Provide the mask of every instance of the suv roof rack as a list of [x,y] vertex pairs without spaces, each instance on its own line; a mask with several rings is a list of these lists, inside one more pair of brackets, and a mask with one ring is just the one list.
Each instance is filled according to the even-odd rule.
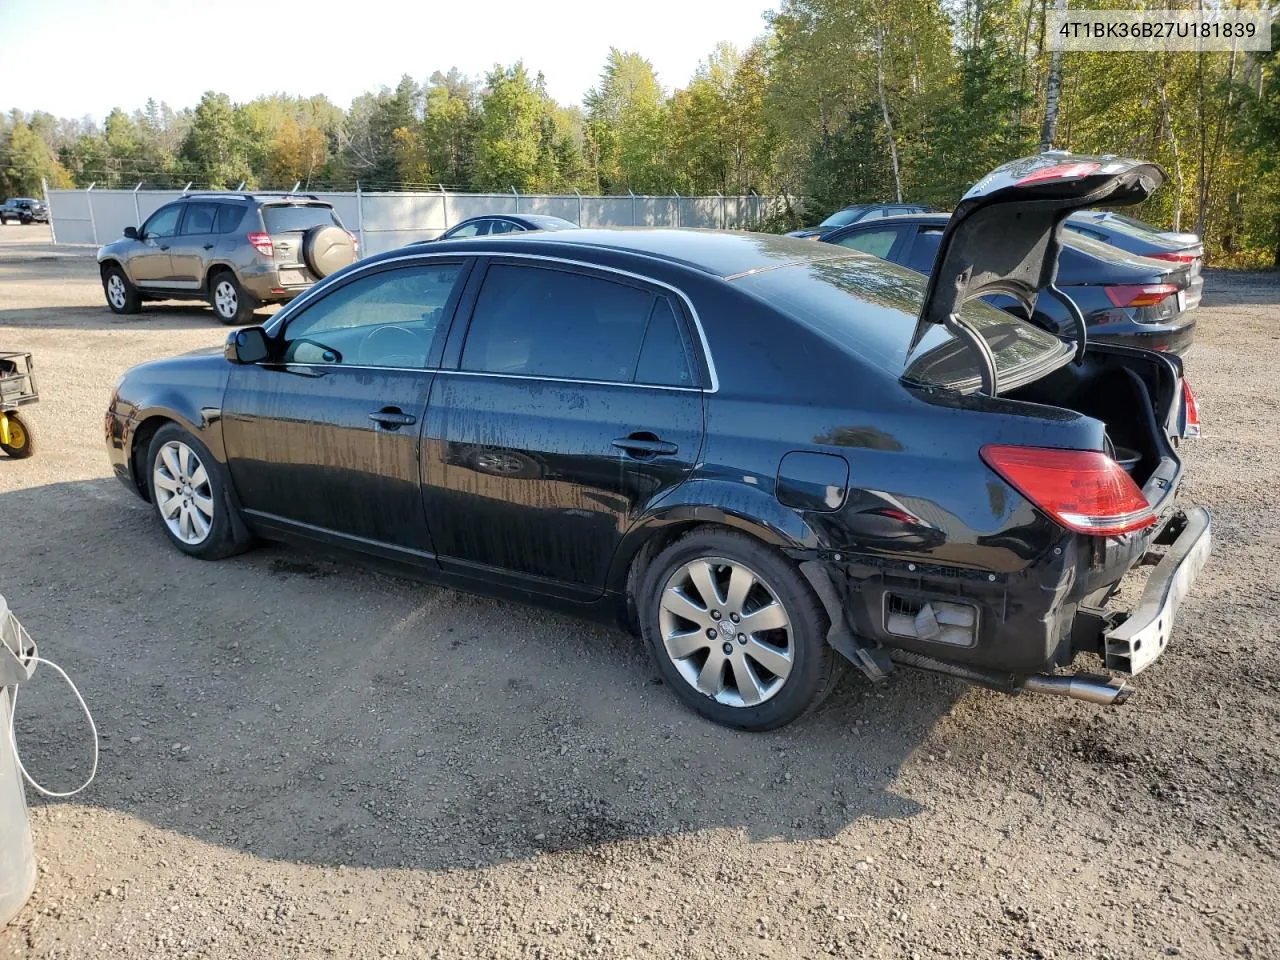
[[249,201],[279,199],[297,199],[324,202],[315,194],[276,192],[213,191],[202,191],[182,194],[183,199],[203,198],[208,199],[240,199]]

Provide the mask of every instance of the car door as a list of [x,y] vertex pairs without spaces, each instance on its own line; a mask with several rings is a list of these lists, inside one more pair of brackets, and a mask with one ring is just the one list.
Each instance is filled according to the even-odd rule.
[[433,389],[423,440],[426,513],[444,569],[581,599],[599,596],[604,591],[606,572],[622,536],[639,514],[685,480],[698,460],[703,428],[701,355],[695,352],[684,305],[670,289],[605,270],[498,257],[486,265],[465,326],[460,316],[448,353],[459,358],[440,372]]
[[434,553],[420,495],[419,438],[434,372],[469,262],[463,257],[386,265],[358,273],[289,315],[278,329],[272,329],[270,361],[233,368],[222,406],[224,446],[234,487],[248,516],[257,524],[307,534],[382,555],[422,560]]
[[128,263],[128,271],[134,283],[141,287],[166,287],[171,285],[172,271],[170,251],[177,232],[184,204],[174,203],[160,208],[148,218],[139,232],[139,239],[130,253]]
[[219,204],[212,202],[192,201],[187,203],[178,232],[171,242],[170,255],[171,275],[175,288],[198,289],[203,283],[206,262],[216,245],[216,222]]

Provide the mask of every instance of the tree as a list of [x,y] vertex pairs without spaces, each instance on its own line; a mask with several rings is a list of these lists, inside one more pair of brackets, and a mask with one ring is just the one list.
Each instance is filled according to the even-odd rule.
[[302,127],[291,117],[285,120],[267,152],[265,180],[270,185],[287,188],[300,181],[306,186],[310,187],[310,181],[321,171],[328,159],[328,140],[323,131],[314,126]]
[[46,180],[51,188],[72,187],[73,181],[49,145],[31,124],[15,111],[5,129],[0,129],[0,190],[7,196],[27,196],[40,197],[42,193],[42,180]]
[[243,181],[252,185],[256,178],[249,160],[249,119],[237,111],[226,94],[209,91],[203,95],[195,111],[191,128],[182,144],[181,155],[187,174],[192,181],[217,189],[233,188]]
[[476,156],[472,179],[473,185],[482,190],[532,189],[538,177],[540,145],[543,139],[544,95],[535,86],[522,62],[509,68],[495,67],[487,77],[488,92],[482,103],[476,142]]

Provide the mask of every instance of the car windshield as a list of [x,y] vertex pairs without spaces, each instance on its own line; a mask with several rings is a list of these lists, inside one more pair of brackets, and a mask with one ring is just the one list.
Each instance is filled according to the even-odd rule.
[[331,207],[313,204],[311,205],[266,205],[262,210],[265,228],[269,234],[275,234],[294,231],[305,231],[317,225],[341,225]]
[[[926,278],[921,274],[864,254],[788,266],[743,277],[733,282],[840,348],[895,376],[914,382],[968,391],[980,386],[981,367],[973,351],[944,327],[933,326],[909,357],[907,350],[924,297]],[[1013,387],[1051,370],[1071,357],[1072,347],[1056,337],[1005,312],[976,301],[964,306],[963,317],[979,332],[992,351],[1002,386]]]
[[820,226],[828,227],[843,226],[856,222],[866,209],[865,205],[847,208],[837,211],[820,223]]

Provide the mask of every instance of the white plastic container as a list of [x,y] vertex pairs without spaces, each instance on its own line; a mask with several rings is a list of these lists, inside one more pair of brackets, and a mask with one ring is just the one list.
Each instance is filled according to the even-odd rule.
[[4,597],[0,595],[0,924],[8,923],[21,909],[32,893],[36,879],[36,864],[22,776],[15,754],[11,731],[13,695],[17,683],[29,678],[33,664],[28,658],[30,640],[10,612]]

